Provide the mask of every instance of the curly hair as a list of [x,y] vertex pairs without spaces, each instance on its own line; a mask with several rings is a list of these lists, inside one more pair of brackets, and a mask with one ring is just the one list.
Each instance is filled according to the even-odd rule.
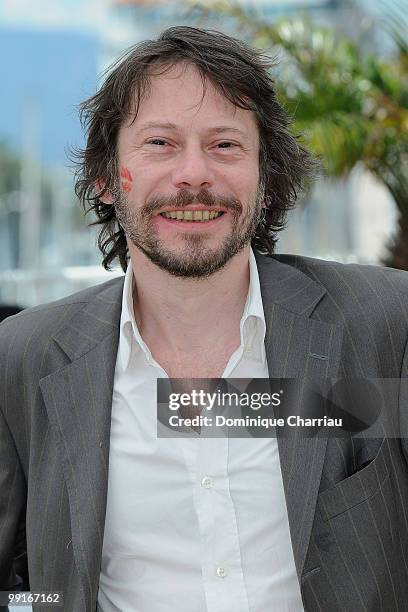
[[315,171],[317,162],[290,131],[290,119],[277,99],[273,80],[268,72],[275,65],[263,52],[252,48],[244,42],[220,32],[184,26],[167,28],[156,40],[147,40],[133,46],[108,69],[106,79],[98,92],[80,105],[80,118],[87,135],[86,146],[74,153],[77,165],[75,191],[86,213],[94,211],[97,219],[90,225],[101,225],[97,243],[103,255],[103,266],[108,270],[117,257],[123,270],[127,269],[128,251],[125,234],[118,222],[114,206],[104,204],[101,199],[108,191],[115,193],[117,181],[117,141],[120,127],[131,112],[136,117],[141,100],[148,90],[151,77],[163,73],[180,63],[192,64],[198,69],[204,86],[207,80],[234,105],[253,112],[259,128],[260,144],[259,160],[260,182],[265,188],[264,204],[265,209],[251,244],[261,253],[273,255],[278,232],[284,228],[288,212],[294,205],[298,195]]

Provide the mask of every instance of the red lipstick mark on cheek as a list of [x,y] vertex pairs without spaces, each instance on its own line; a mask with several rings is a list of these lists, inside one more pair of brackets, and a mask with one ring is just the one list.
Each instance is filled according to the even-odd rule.
[[120,174],[121,178],[125,179],[127,181],[132,182],[132,176],[128,168],[124,166],[122,168],[121,166]]
[[130,190],[131,192],[133,179],[131,174],[128,168],[124,166],[122,166],[120,170],[121,184],[122,189],[129,194]]

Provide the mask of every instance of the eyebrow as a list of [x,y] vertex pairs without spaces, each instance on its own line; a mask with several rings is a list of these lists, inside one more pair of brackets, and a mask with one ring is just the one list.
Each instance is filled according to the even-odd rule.
[[[144,124],[137,130],[136,134],[139,134],[147,130],[152,129],[178,130],[177,124],[169,123],[165,123],[149,122]],[[227,131],[233,132],[238,134],[243,137],[247,137],[247,134],[241,130],[235,127],[226,125],[222,125],[220,126],[216,126],[206,129],[207,133],[214,134],[221,133]]]

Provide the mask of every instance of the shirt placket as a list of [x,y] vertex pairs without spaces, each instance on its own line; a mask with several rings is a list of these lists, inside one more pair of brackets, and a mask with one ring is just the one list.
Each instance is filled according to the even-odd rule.
[[228,467],[228,438],[200,438],[195,446],[196,456],[196,469],[191,473],[193,478],[193,498],[199,526],[202,555],[202,576],[208,612],[249,612],[248,599],[243,574],[236,516],[229,488]]

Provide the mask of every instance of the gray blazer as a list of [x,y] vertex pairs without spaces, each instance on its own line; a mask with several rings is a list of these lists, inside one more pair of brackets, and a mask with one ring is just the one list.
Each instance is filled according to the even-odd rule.
[[[64,591],[65,612],[94,612],[96,608],[106,507],[112,387],[118,340],[123,278],[117,278],[59,301],[26,310],[0,325],[0,591],[18,587],[38,591]],[[305,609],[309,612],[395,612],[408,610],[408,443],[408,425],[406,384],[387,398],[389,409],[400,413],[400,439],[353,440],[352,436],[299,438],[297,432],[278,441],[294,556]],[[347,265],[287,255],[271,257],[257,256],[267,331],[265,343],[270,377],[349,377],[408,378],[408,273],[371,266]]]

